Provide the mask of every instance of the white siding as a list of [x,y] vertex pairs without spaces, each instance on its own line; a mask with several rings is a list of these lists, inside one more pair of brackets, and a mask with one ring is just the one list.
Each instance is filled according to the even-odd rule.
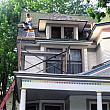
[[[40,62],[43,61],[39,59],[34,56],[25,56],[25,69]],[[26,71],[33,72],[37,72],[43,69],[43,64],[42,63],[29,69]]]
[[86,110],[86,102],[85,97],[81,96],[70,96],[70,110]]
[[[35,64],[42,62],[42,60],[41,59],[43,59],[43,57],[40,56],[37,56],[37,57],[36,56],[27,55],[25,56],[24,69],[28,68],[28,67],[31,67],[32,65],[35,65]],[[37,72],[43,69],[43,63],[39,64],[40,65],[35,66],[25,71],[29,71],[29,72]],[[27,51],[32,52],[33,51],[35,52],[36,50],[39,50],[38,48],[28,48]],[[38,59],[37,57],[39,57]],[[41,58],[40,60],[39,58]],[[43,72],[43,71],[42,72]]]
[[110,39],[102,39],[102,41],[101,41],[99,46],[98,44],[97,53],[97,64],[103,63],[104,62],[108,60],[110,60]]
[[88,53],[88,69],[91,70],[93,66],[96,66],[97,65],[96,60],[96,52],[91,50],[89,50]]

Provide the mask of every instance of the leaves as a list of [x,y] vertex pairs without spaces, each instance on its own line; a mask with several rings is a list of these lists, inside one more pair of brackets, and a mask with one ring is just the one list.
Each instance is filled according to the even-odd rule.
[[[89,2],[93,0],[90,0],[89,1],[87,5],[88,5],[87,11],[88,15],[94,19],[96,19],[98,23],[99,21],[100,23],[101,19],[104,19],[102,18],[106,16],[106,13],[107,13],[110,14],[110,8],[108,7],[107,6],[107,1],[105,0],[98,0],[98,3],[93,5],[94,4],[89,4],[91,3]],[[106,8],[106,12],[105,13],[105,9],[103,8]]]

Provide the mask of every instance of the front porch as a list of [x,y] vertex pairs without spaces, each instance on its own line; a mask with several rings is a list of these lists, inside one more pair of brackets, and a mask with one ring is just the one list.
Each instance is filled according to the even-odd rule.
[[[47,74],[45,73],[41,74],[27,73],[22,71],[20,72],[16,72],[16,75],[18,84],[18,88],[21,88],[21,92],[19,89],[20,106],[20,110],[110,110],[109,106],[110,102],[110,79],[109,77],[105,77],[87,76],[83,76],[67,75],[63,75]],[[22,84],[20,86],[20,79]]]
[[[54,91],[44,90],[46,91],[40,90],[25,90],[27,91],[26,100],[26,110],[97,110],[97,104],[98,104],[100,108],[102,106],[100,105],[102,102],[103,108],[103,110],[109,110],[110,102],[110,97],[109,93],[105,93],[89,92],[84,92],[76,91],[72,92],[62,91]],[[30,95],[29,97],[29,93],[31,93],[34,95]],[[31,102],[30,100],[31,97]],[[98,98],[98,102],[97,100]],[[101,110],[101,108],[99,109]]]

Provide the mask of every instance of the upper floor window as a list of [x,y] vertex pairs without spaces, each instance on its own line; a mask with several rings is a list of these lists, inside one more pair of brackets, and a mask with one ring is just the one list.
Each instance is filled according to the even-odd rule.
[[[51,59],[49,59],[50,57],[47,57],[45,58],[50,60],[47,61],[46,64],[46,72],[49,73],[61,74],[62,72],[63,67],[62,69],[63,65],[62,67],[63,62],[62,59],[60,55],[59,55],[55,57],[54,57]],[[48,48],[47,47],[47,51],[51,52],[55,52],[59,53],[62,52],[62,49]]]
[[58,39],[56,38],[61,39],[61,27],[51,27],[51,38]]
[[75,28],[71,27],[64,27],[64,38],[69,39],[75,38],[74,37],[74,30],[73,29]]
[[81,51],[80,49],[72,49],[71,48],[70,53],[68,60],[67,69],[68,74],[75,74],[83,72],[82,71],[82,64]]

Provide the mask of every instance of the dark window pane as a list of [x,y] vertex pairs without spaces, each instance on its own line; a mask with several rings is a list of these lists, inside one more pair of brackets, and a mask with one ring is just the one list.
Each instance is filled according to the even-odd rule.
[[[91,104],[91,110],[97,110],[97,104]],[[102,104],[102,106],[103,110],[107,110],[107,104]]]
[[51,30],[51,38],[56,38],[54,39],[58,38],[61,38],[61,27],[52,27]]
[[68,58],[67,70],[68,74],[75,74],[83,72],[82,71],[82,61],[81,54],[81,50],[77,49],[71,49],[70,52],[70,58]]
[[97,110],[97,104],[91,104],[91,110]]
[[36,104],[27,104],[26,106],[26,110],[36,110]]
[[[49,73],[61,74],[62,72],[63,66],[62,68],[63,62],[61,59],[61,55],[57,56],[53,57],[55,58],[49,59],[51,57],[49,56],[48,58],[48,56],[45,58],[50,60],[47,61],[46,64],[46,72]],[[62,52],[62,49],[50,48],[48,48],[47,51],[51,52],[55,52],[60,53]]]
[[81,50],[77,50],[73,49],[75,50],[70,50],[70,60],[73,61],[81,61]]
[[74,34],[73,27],[64,27],[64,37],[68,39],[70,39],[74,38]]
[[61,74],[62,70],[62,62],[60,61],[48,61],[46,64],[47,69],[47,73],[50,73]]
[[107,104],[103,104],[102,108],[104,109],[102,110],[107,110]]
[[59,106],[45,106],[45,110],[61,110],[61,107]]
[[68,74],[75,74],[83,72],[82,71],[82,63],[78,62],[70,62],[72,61],[68,62],[67,68]]

